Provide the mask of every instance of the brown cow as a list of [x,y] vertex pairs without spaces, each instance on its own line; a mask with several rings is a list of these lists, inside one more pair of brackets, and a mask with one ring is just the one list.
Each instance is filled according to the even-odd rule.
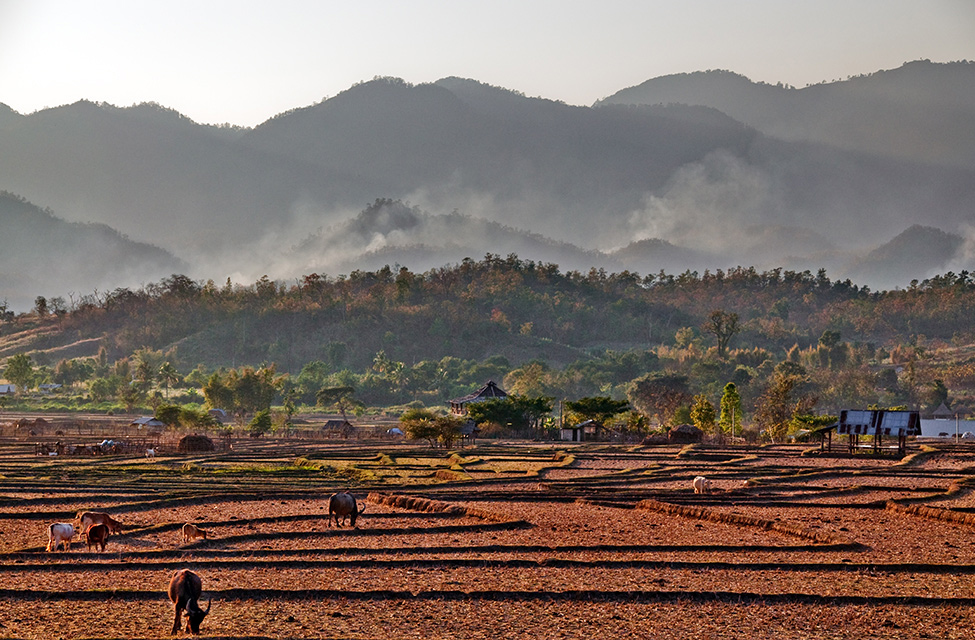
[[104,553],[106,544],[110,534],[108,526],[102,523],[96,523],[86,528],[83,534],[89,553],[93,546],[100,546],[100,550]]
[[182,538],[184,543],[198,538],[207,539],[209,532],[191,523],[185,523],[182,528]]
[[201,609],[198,602],[202,592],[202,579],[195,573],[185,568],[174,572],[168,587],[168,597],[174,603],[175,617],[171,634],[176,635],[179,631],[181,624],[181,613],[185,608],[187,619],[185,631],[198,635],[200,625],[209,612],[212,601],[208,601],[208,606],[206,610]]
[[93,524],[105,524],[109,529],[110,533],[115,534],[121,533],[123,525],[108,514],[103,512],[80,512],[79,516],[82,532]]

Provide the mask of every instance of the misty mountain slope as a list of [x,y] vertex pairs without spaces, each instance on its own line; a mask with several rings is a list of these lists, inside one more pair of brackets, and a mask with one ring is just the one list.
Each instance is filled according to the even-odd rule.
[[96,289],[104,291],[124,286],[138,286],[185,270],[187,265],[159,247],[129,240],[111,228],[98,224],[69,223],[13,194],[0,191],[0,276],[0,299],[6,299],[12,308],[29,309],[37,296],[67,296],[72,292],[78,296],[92,293]]
[[930,227],[915,224],[884,244],[855,259],[845,270],[842,275],[856,282],[871,282],[875,288],[890,289],[907,287],[911,280],[921,280],[934,275],[946,273],[957,260],[965,242],[962,237]]
[[70,220],[104,223],[134,238],[193,253],[214,247],[238,245],[260,234],[271,217],[285,223],[294,198],[316,182],[317,170],[309,171],[288,160],[237,148],[233,143],[240,133],[197,124],[175,112],[151,104],[123,109],[84,101],[16,118],[13,124],[0,130],[0,187],[23,195],[32,201],[46,202]]
[[[744,265],[766,268],[784,267],[795,270],[815,270],[825,265],[835,269],[847,263],[848,257],[840,252],[822,235],[800,228],[769,226],[742,229],[738,255],[750,259],[745,262],[729,256],[720,243],[713,243],[716,251],[683,247],[655,238],[636,241],[609,253],[585,249],[512,227],[455,212],[451,214],[432,214],[398,200],[380,199],[353,218],[311,235],[285,253],[268,273],[279,278],[290,278],[309,273],[348,273],[354,270],[377,270],[386,265],[402,265],[419,272],[461,262],[466,258],[478,259],[487,254],[506,256],[512,253],[535,262],[557,264],[564,270],[587,271],[594,267],[613,272],[628,270],[644,275],[665,271],[669,273],[723,269]],[[712,245],[700,241],[701,248]],[[250,278],[255,279],[261,274],[253,273]]]
[[[393,78],[362,83],[320,103],[284,113],[249,131],[203,126],[158,105],[119,108],[87,101],[26,115],[0,109],[0,187],[52,207],[68,220],[104,223],[138,241],[149,241],[189,260],[193,278],[299,277],[306,271],[353,264],[358,255],[395,262],[394,248],[438,260],[517,252],[524,260],[555,261],[573,269],[577,259],[608,260],[591,266],[620,264],[599,252],[654,238],[713,259],[714,267],[808,265],[836,271],[846,265],[842,251],[862,251],[917,223],[956,233],[974,218],[975,170],[807,140],[784,140],[762,133],[712,106],[603,104],[595,108],[571,106],[459,78],[448,78],[417,87]],[[286,249],[322,228],[337,230],[377,197],[410,201],[434,216],[456,211],[469,220],[461,228],[446,220],[376,233],[348,233],[285,259]],[[924,80],[899,109],[906,110],[957,71],[939,65],[913,64],[904,73]],[[789,98],[836,94],[837,86],[823,85],[792,91],[764,86],[752,106],[783,112],[767,94]],[[894,104],[900,75],[885,73],[843,83],[845,91],[890,81]],[[752,84],[740,77],[703,73],[704,86],[716,78],[728,84],[727,92],[748,95]],[[788,117],[833,118],[824,101]],[[475,227],[475,220],[524,231],[505,234]],[[895,125],[881,108],[874,129]],[[963,109],[966,92],[944,102]],[[535,233],[546,242],[514,238]]]
[[621,263],[596,251],[585,250],[573,245],[554,241],[543,236],[474,217],[458,214],[431,214],[397,200],[379,199],[353,218],[309,236],[286,253],[272,271],[276,278],[311,273],[348,273],[354,270],[373,270],[398,264],[419,272],[460,262],[467,258],[478,260],[488,253],[505,256],[513,253],[536,262],[557,264],[564,269],[589,270],[592,266],[620,269]]
[[660,239],[654,238],[636,241],[609,253],[609,257],[621,263],[624,269],[644,275],[657,273],[661,270],[671,274],[680,273],[687,271],[701,271],[705,269],[722,268],[726,266],[721,258],[706,252],[682,248]]
[[[321,166],[326,175],[339,170],[372,178],[379,194],[419,202],[431,210],[457,210],[576,242],[585,238],[594,242],[611,233],[621,236],[620,219],[639,203],[643,193],[663,185],[677,168],[724,147],[743,153],[755,133],[728,118],[703,128],[699,119],[677,118],[662,110],[622,108],[595,110],[532,98],[469,81],[453,80],[442,85],[412,85],[393,79],[382,79],[358,85],[318,105],[281,115],[245,134],[241,143],[283,156],[290,148],[298,159]],[[472,99],[472,88],[483,95]]]
[[975,168],[975,86],[975,62],[934,63],[915,60],[898,68],[855,77],[842,81],[812,85],[799,89],[753,82],[741,75],[726,71],[713,71],[678,74],[651,79],[639,85],[621,90],[596,104],[691,104],[711,106],[767,134],[786,140],[806,140],[853,150],[935,164]]
[[[922,164],[907,160],[849,151],[815,143],[785,142],[769,137],[762,137],[751,147],[743,165],[751,176],[758,176],[766,210],[764,221],[786,226],[804,227],[821,234],[840,247],[850,248],[885,242],[893,231],[903,230],[915,224],[934,226],[956,233],[974,220],[970,198],[975,194],[975,170]],[[757,189],[754,181],[738,182],[746,191]]]
[[310,163],[324,170],[325,174],[372,176],[376,187],[399,193],[434,180],[447,180],[458,165],[468,138],[475,137],[477,124],[466,109],[449,93],[433,85],[410,85],[398,79],[379,79],[357,85],[322,103],[284,113],[269,120],[243,136],[242,145]]

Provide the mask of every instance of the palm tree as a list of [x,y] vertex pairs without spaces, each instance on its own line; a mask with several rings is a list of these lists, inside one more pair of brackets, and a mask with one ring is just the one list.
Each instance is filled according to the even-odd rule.
[[161,364],[158,374],[158,380],[164,387],[166,391],[166,397],[168,401],[169,388],[179,383],[180,381],[180,376],[174,366],[168,361]]

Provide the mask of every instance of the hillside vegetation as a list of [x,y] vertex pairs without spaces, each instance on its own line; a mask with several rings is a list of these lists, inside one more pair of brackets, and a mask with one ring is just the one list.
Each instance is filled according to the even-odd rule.
[[[0,329],[0,354],[7,362],[27,356],[36,367],[34,382],[50,379],[72,384],[80,392],[137,406],[150,396],[126,396],[134,379],[168,398],[171,386],[199,404],[209,376],[219,368],[257,368],[275,387],[299,402],[314,405],[319,388],[351,386],[366,405],[386,406],[413,401],[434,405],[467,393],[489,379],[501,381],[515,394],[569,399],[600,395],[626,398],[648,418],[668,422],[685,419],[695,394],[716,405],[728,381],[737,385],[745,413],[759,415],[771,392],[784,394],[780,400],[805,411],[833,413],[846,406],[907,405],[930,409],[945,401],[962,411],[971,405],[975,386],[975,338],[970,320],[975,309],[975,281],[969,273],[945,274],[897,291],[877,292],[818,273],[746,268],[680,275],[561,271],[557,265],[492,255],[420,273],[387,267],[335,277],[310,274],[291,284],[262,279],[249,286],[203,282],[176,275],[145,287],[84,296],[70,309],[54,314],[43,308],[17,316],[8,312]],[[162,363],[175,370],[163,386],[156,374]],[[114,375],[121,388],[93,384]]]

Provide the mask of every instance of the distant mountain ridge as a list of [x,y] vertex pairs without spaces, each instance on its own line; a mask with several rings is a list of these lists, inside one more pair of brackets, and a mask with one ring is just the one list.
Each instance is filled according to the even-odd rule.
[[73,292],[79,298],[99,290],[104,291],[123,286],[140,286],[186,270],[188,265],[159,247],[131,241],[106,225],[69,223],[13,194],[0,191],[0,299],[16,309],[29,309],[37,296],[57,297]]
[[[301,276],[304,269],[338,272],[386,261],[421,268],[442,261],[514,252],[526,259],[555,262],[568,269],[591,266],[649,272],[725,268],[737,265],[857,274],[871,287],[904,286],[917,275],[883,267],[857,271],[852,263],[916,224],[961,238],[975,217],[975,162],[968,163],[973,104],[970,62],[939,65],[920,61],[895,70],[799,90],[758,84],[730,72],[706,72],[655,79],[587,107],[576,107],[453,76],[418,86],[391,77],[362,82],[323,102],[285,112],[252,129],[201,125],[164,106],[150,103],[122,108],[86,101],[24,115],[0,105],[0,188],[50,208],[67,221],[101,223],[134,240],[154,244],[185,260],[191,278],[254,280],[265,274],[287,279]],[[385,219],[359,215],[378,199],[411,204],[420,214]],[[925,271],[938,260],[927,254],[911,268]],[[847,131],[836,118],[850,114],[855,131]],[[970,259],[958,248],[946,265]],[[914,231],[907,235],[926,242],[935,236]]]
[[938,229],[921,225],[915,225],[863,256],[853,260],[845,270],[843,275],[859,282],[897,283],[901,286],[913,280],[919,280],[949,271],[958,253],[964,245],[964,239],[957,235],[947,233]]
[[834,82],[811,85],[800,89],[754,82],[739,74],[716,70],[659,77],[620,91],[597,102],[597,106],[612,104],[681,104],[713,107],[766,134],[785,140],[818,142],[846,149],[971,169],[975,167],[975,84],[975,63],[966,61],[941,64],[923,60],[906,63],[902,67]]

